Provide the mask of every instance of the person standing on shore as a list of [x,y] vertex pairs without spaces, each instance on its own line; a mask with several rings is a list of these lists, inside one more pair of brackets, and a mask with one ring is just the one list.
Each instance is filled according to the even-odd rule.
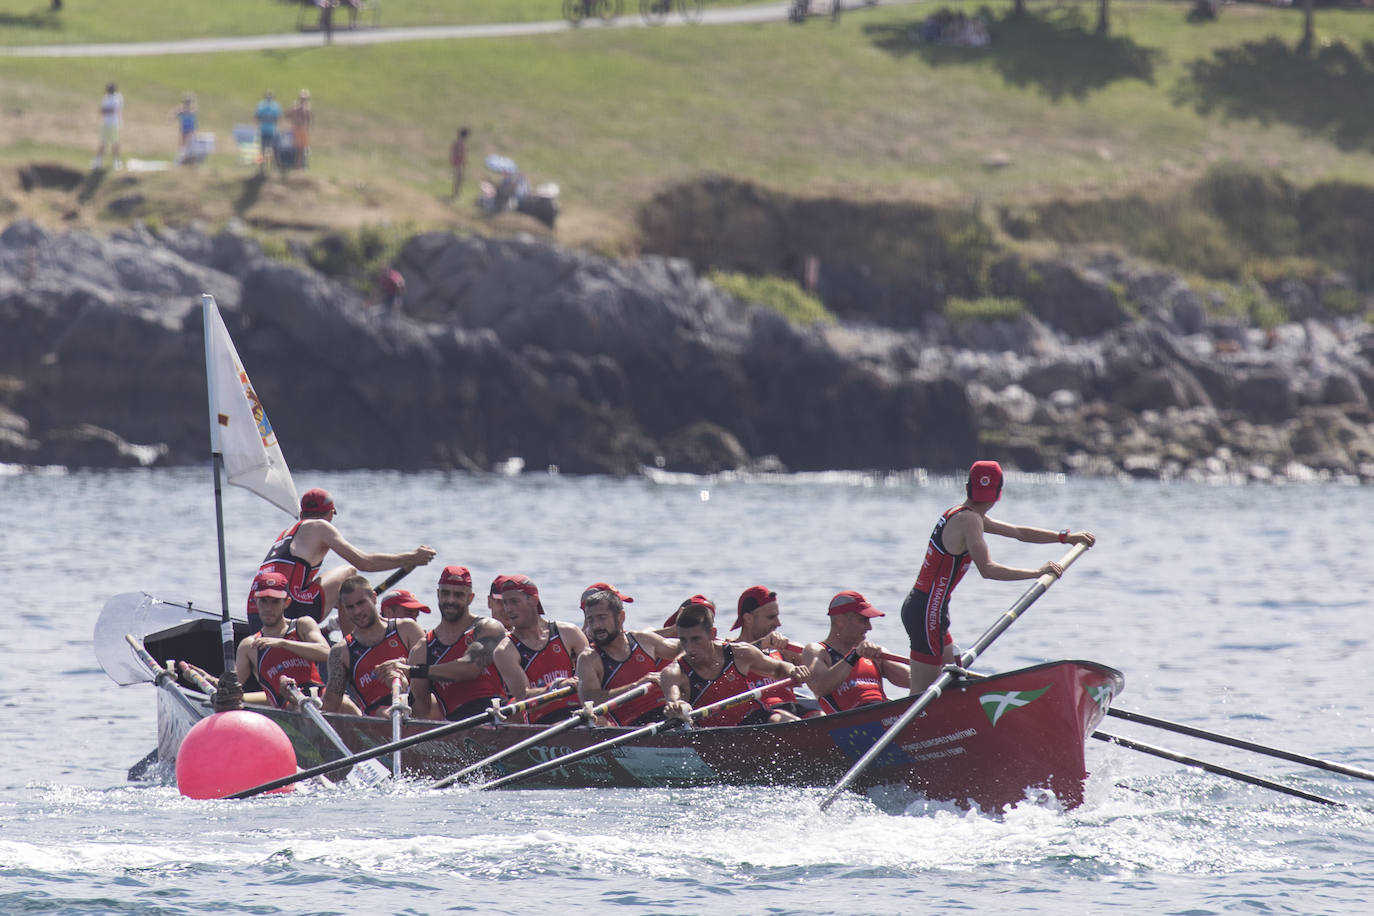
[[310,156],[310,134],[313,123],[313,114],[310,90],[304,87],[287,115],[292,126],[293,143],[296,159],[296,167],[308,169]]
[[107,84],[105,95],[100,102],[101,128],[96,156],[92,163],[92,168],[98,170],[103,168],[104,153],[107,147],[111,149],[112,167],[116,171],[123,167],[120,157],[119,134],[122,121],[123,98],[114,82]]
[[993,534],[1029,543],[1094,544],[1092,533],[1011,525],[988,517],[987,513],[1000,498],[1004,475],[997,461],[980,460],[971,465],[966,486],[966,501],[943,512],[930,537],[921,570],[902,607],[901,618],[911,642],[911,693],[920,693],[938,678],[943,665],[954,663],[960,654],[949,633],[949,599],[971,562],[983,578],[1004,581],[1034,579],[1046,574],[1061,577],[1064,571],[1058,562],[1050,561],[1035,569],[1011,567],[993,562],[984,534]]
[[197,129],[198,123],[198,117],[195,98],[191,92],[187,91],[183,94],[180,106],[173,113],[173,118],[178,124],[179,141],[177,161],[183,163],[189,160],[190,145]]
[[280,105],[275,99],[274,90],[268,89],[255,109],[255,117],[259,126],[260,152],[260,172],[265,170],[270,160],[275,162],[277,124],[282,114]]
[[459,128],[457,135],[450,148],[450,162],[452,170],[452,193],[451,198],[455,200],[458,198],[464,177],[467,157],[467,140],[470,130],[465,126]]

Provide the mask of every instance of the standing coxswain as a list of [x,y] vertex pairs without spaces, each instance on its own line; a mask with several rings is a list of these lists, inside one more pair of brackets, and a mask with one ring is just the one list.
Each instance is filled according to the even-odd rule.
[[993,562],[984,534],[993,534],[1028,543],[1094,544],[1092,533],[1011,525],[988,517],[989,510],[1000,499],[1004,475],[997,461],[979,460],[971,466],[966,487],[966,501],[945,511],[937,522],[929,540],[921,570],[902,607],[901,618],[910,639],[911,693],[920,693],[938,678],[943,665],[956,662],[960,654],[950,634],[949,601],[953,590],[972,562],[983,578],[1004,581],[1034,579],[1046,574],[1061,577],[1064,569],[1052,560],[1035,569],[1011,567]]
[[[338,511],[332,498],[324,489],[312,488],[301,497],[299,522],[279,534],[260,566],[258,574],[279,573],[287,579],[291,602],[286,612],[288,618],[307,616],[321,622],[337,604],[340,585],[346,579],[360,572],[379,572],[428,564],[436,551],[423,545],[405,553],[370,553],[359,550],[346,540],[332,522]],[[333,569],[322,576],[318,575],[321,564],[331,550],[351,565]],[[248,615],[249,628],[256,629],[261,625],[250,596]],[[352,629],[346,615],[340,615],[340,628],[345,635]]]

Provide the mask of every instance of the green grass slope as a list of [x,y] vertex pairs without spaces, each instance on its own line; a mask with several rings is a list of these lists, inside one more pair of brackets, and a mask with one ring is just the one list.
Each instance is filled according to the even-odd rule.
[[[475,226],[470,199],[448,204],[447,145],[458,123],[472,125],[474,163],[487,151],[513,155],[533,179],[559,182],[565,209],[557,234],[569,242],[621,247],[632,243],[636,207],[661,187],[709,173],[727,174],[797,193],[1019,207],[1051,199],[1080,199],[1182,186],[1221,161],[1274,172],[1302,185],[1326,178],[1374,183],[1374,40],[1374,15],[1335,11],[1318,14],[1318,51],[1302,56],[1293,50],[1302,29],[1298,11],[1228,6],[1217,23],[1189,25],[1183,3],[1116,2],[1110,36],[1093,35],[1094,6],[1033,6],[1030,17],[1012,18],[1009,4],[990,8],[994,45],[984,49],[926,46],[912,40],[921,19],[942,6],[975,10],[976,4],[921,3],[850,12],[840,22],[662,29],[580,30],[536,37],[140,58],[0,59],[0,165],[49,159],[84,168],[94,147],[102,86],[115,79],[126,96],[125,156],[170,159],[175,135],[171,113],[183,89],[197,92],[204,126],[221,137],[221,151],[207,168],[141,178],[145,194],[169,221],[188,210],[211,219],[275,207],[304,226],[388,220]],[[269,86],[286,99],[308,86],[316,100],[315,166],[309,179],[249,189],[227,146],[231,126],[250,121],[254,103]],[[0,217],[32,212],[78,221],[101,218],[99,193],[49,206],[0,179]],[[275,31],[295,10],[267,0],[212,5],[243,14],[213,27],[219,33]],[[555,15],[552,4],[405,2],[386,6],[387,23],[452,6],[504,17],[517,6],[533,19]],[[162,22],[175,15],[169,0],[131,0],[120,5],[126,19],[93,16],[82,36],[111,38],[142,14]],[[0,30],[0,43],[17,41],[12,23]],[[167,37],[149,26],[130,38]],[[73,12],[97,4],[68,0]]]

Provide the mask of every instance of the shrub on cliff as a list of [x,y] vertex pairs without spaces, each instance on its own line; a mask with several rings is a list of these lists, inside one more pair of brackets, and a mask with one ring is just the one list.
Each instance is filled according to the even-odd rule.
[[835,317],[818,298],[806,292],[794,281],[774,276],[752,276],[742,273],[711,271],[707,278],[721,290],[741,300],[771,308],[795,324],[834,323]]

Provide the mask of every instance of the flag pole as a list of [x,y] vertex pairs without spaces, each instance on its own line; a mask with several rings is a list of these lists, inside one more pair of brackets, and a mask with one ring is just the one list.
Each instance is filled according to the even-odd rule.
[[212,701],[216,712],[243,708],[243,690],[237,679],[233,625],[229,610],[227,580],[227,565],[223,518],[223,503],[221,477],[223,457],[219,449],[217,431],[218,415],[212,354],[211,311],[216,308],[213,296],[203,293],[202,302],[206,354],[206,372],[211,440],[220,588],[222,605],[221,628],[224,668]]

